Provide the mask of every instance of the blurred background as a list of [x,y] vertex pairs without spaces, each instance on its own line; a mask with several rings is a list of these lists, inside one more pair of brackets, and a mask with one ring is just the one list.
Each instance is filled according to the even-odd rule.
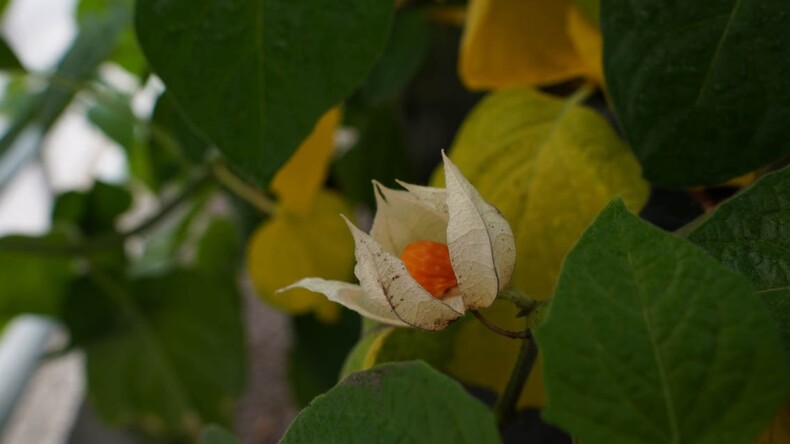
[[[28,125],[3,148],[0,164],[0,237],[12,235],[41,236],[51,231],[57,196],[90,192],[96,183],[120,186],[130,191],[133,201],[116,222],[119,229],[130,227],[161,209],[162,199],[174,195],[181,177],[163,175],[157,187],[142,185],[140,163],[134,147],[153,143],[149,123],[165,86],[147,71],[128,22],[120,40],[132,50],[117,52],[83,74],[87,83],[63,88],[76,94],[42,126]],[[345,123],[335,135],[336,158],[359,144],[394,146],[397,161],[372,162],[373,171],[357,175],[356,168],[370,159],[355,159],[336,165],[329,184],[355,182],[346,189],[356,202],[372,202],[369,175],[390,183],[394,177],[425,184],[439,159],[439,150],[448,147],[463,117],[481,96],[463,89],[455,74],[461,31],[457,21],[431,23],[431,39],[422,38],[416,46],[418,70],[396,102],[375,108],[372,130],[363,132],[361,142],[359,127],[367,124],[369,109],[362,95],[347,105]],[[50,318],[27,315],[6,322],[0,344],[0,442],[9,444],[38,443],[110,443],[149,442],[150,438],[132,430],[108,428],[97,416],[87,400],[84,352],[71,346],[67,330]],[[358,317],[343,313],[340,323],[330,328],[334,342],[312,346],[324,368],[301,379],[309,382],[293,385],[293,365],[305,348],[294,348],[294,331],[314,335],[327,329],[310,314],[292,317],[268,307],[256,297],[247,276],[238,278],[242,296],[247,361],[245,390],[235,405],[233,430],[247,443],[276,442],[301,406],[334,383],[342,361],[360,333]],[[56,70],[69,68],[68,52],[79,45],[80,26],[86,13],[108,7],[102,0],[11,0],[3,3],[1,33],[23,69],[4,70],[0,76],[0,133],[9,133],[37,94],[60,81],[71,81]],[[208,207],[217,214],[249,207],[228,197],[214,197]],[[134,251],[147,251],[147,239],[130,239],[125,247]],[[370,219],[369,206],[357,206],[361,220]],[[260,216],[247,216],[248,227],[260,222]],[[121,98],[120,111],[112,109],[112,98]],[[0,262],[11,260],[0,255]]]

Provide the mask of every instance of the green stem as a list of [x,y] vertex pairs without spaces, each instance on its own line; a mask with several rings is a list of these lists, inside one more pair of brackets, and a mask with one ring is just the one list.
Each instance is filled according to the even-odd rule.
[[174,210],[180,206],[204,186],[210,183],[212,178],[209,174],[201,173],[181,190],[178,195],[162,206],[158,212],[151,217],[132,229],[119,235],[122,239],[143,233],[157,225],[169,215]]
[[518,317],[525,317],[527,320],[527,329],[533,330],[541,324],[545,315],[548,301],[542,300],[536,300],[516,288],[510,287],[500,292],[497,298],[513,303],[519,310]]
[[512,303],[523,312],[528,313],[536,307],[537,302],[522,291],[512,287],[510,287],[501,291],[497,297],[500,299],[505,300]]
[[[494,412],[500,429],[506,426],[512,422],[516,415],[516,409],[518,400],[537,357],[537,347],[530,335],[524,339],[515,364],[511,372],[506,388],[498,400],[494,408]],[[529,333],[529,325],[525,331],[525,333]]]
[[230,191],[249,203],[265,214],[272,216],[276,213],[276,204],[266,195],[258,189],[247,183],[237,176],[222,162],[217,160],[212,163],[211,170],[215,178]]
[[594,94],[597,89],[596,85],[592,83],[585,83],[576,90],[576,91],[567,98],[564,106],[569,108],[577,105],[585,101]]
[[35,239],[6,239],[0,240],[0,251],[5,251],[52,256],[86,256],[96,252],[105,251],[121,244],[129,237],[141,234],[156,226],[195,193],[210,182],[211,176],[203,173],[190,182],[180,191],[178,195],[165,204],[153,215],[135,227],[125,232],[104,234],[69,245],[54,245],[42,243]]
[[479,311],[475,310],[471,310],[471,312],[476,319],[487,328],[497,334],[514,339],[523,339],[529,337],[529,331],[519,332],[503,329],[495,325],[486,319]]

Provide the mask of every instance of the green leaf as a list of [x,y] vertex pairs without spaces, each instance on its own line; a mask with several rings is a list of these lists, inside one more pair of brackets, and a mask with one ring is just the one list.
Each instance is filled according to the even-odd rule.
[[337,383],[344,360],[359,336],[360,326],[360,317],[349,310],[343,310],[342,314],[336,322],[330,323],[321,322],[311,315],[292,317],[291,322],[294,341],[288,356],[288,372],[294,397],[300,406],[306,406],[317,396],[329,390]]
[[[210,186],[185,203],[184,212],[180,211],[158,224],[155,231],[146,236],[142,254],[134,260],[129,271],[130,275],[136,276],[155,275],[176,268],[183,263],[185,256],[193,256],[185,253],[194,251],[194,222],[206,216],[206,205],[214,194]],[[237,253],[238,239],[226,239],[235,233],[235,227],[226,227],[231,221],[224,219],[212,220],[197,244],[198,251],[194,263],[195,268],[212,273],[229,273],[238,262],[238,256],[230,257],[226,255],[230,249]],[[217,257],[208,258],[214,253],[218,253]]]
[[[132,25],[132,16],[127,13],[123,29],[113,47],[108,59],[141,78],[146,68],[146,62],[137,42]],[[80,0],[76,12],[79,23],[97,17],[107,17],[120,10],[131,11],[133,0]]]
[[204,164],[211,149],[209,144],[182,115],[178,109],[171,94],[165,91],[157,100],[143,143],[135,144],[129,154],[131,167],[134,172],[136,158],[140,164],[147,164],[150,180],[145,181],[155,190],[159,189],[162,185],[174,180],[185,179],[195,164]]
[[195,267],[205,273],[228,276],[233,276],[240,267],[241,245],[239,241],[239,231],[233,220],[226,218],[219,218],[211,221],[199,242]]
[[84,235],[92,235],[114,231],[117,218],[131,207],[132,198],[128,190],[118,186],[97,181],[88,193],[74,192],[67,192],[57,197],[53,210],[53,220],[73,224],[80,229]]
[[0,112],[6,117],[12,118],[18,114],[27,112],[38,98],[39,94],[43,90],[43,86],[37,84],[28,76],[24,73],[12,73],[0,99]]
[[0,38],[0,69],[5,70],[20,70],[24,69],[19,60],[13,51],[4,38]]
[[375,62],[385,43],[393,10],[392,0],[223,0],[200,0],[189,2],[162,2],[154,0],[137,1],[136,28],[140,43],[151,65],[173,94],[188,118],[222,151],[236,168],[263,185],[267,184],[312,129],[319,117],[350,94]]
[[453,345],[460,327],[466,318],[452,324],[447,328],[438,332],[387,327],[382,326],[367,333],[356,345],[345,364],[342,376],[346,376],[353,372],[367,369],[376,364],[413,360],[421,360],[441,371],[445,371],[445,367],[452,358],[455,351]]
[[[512,285],[536,298],[547,298],[551,296],[564,257],[601,209],[615,196],[622,196],[633,211],[641,209],[647,201],[649,187],[642,177],[639,164],[605,119],[593,110],[578,104],[590,90],[582,89],[573,96],[563,100],[529,88],[511,88],[492,93],[479,103],[464,122],[452,146],[450,157],[483,197],[499,209],[511,225],[516,239],[517,256]],[[443,175],[437,171],[432,179],[435,184],[443,184]]]
[[22,313],[33,313],[53,316],[58,314],[60,305],[65,295],[69,280],[73,274],[74,267],[69,257],[49,254],[50,248],[64,244],[65,238],[61,234],[54,233],[40,238],[17,236],[0,237],[0,275],[0,324]]
[[660,230],[630,214],[621,200],[614,201],[600,214],[567,257],[545,323],[535,332],[543,357],[544,376],[549,402],[543,416],[586,443],[636,442],[643,443],[746,443],[767,424],[790,389],[790,382],[776,331],[768,313],[743,275],[725,269],[718,262],[687,241]]
[[118,92],[104,94],[104,99],[89,109],[87,113],[88,119],[107,136],[123,148],[126,153],[130,172],[135,177],[156,191],[164,178],[157,177],[154,167],[153,161],[149,147],[143,143],[138,136],[138,121],[131,108],[131,97]]
[[126,266],[126,256],[123,244],[117,236],[116,231],[116,223],[119,216],[130,208],[132,203],[132,198],[128,190],[119,186],[100,182],[96,182],[88,192],[68,192],[58,196],[55,201],[52,214],[52,220],[60,228],[84,238],[93,236],[99,247],[83,252],[90,253],[93,267],[99,265],[103,268],[121,270]]
[[87,116],[90,121],[107,136],[128,151],[134,142],[134,132],[136,120],[131,108],[130,97],[120,94],[113,94],[106,103],[103,102],[91,107],[87,112]]
[[172,94],[166,91],[157,100],[152,119],[152,132],[151,149],[155,156],[157,152],[168,152],[179,155],[192,162],[198,163],[203,162],[210,148],[209,144],[205,139],[185,117],[178,107]]
[[396,98],[396,97],[418,70],[427,55],[430,43],[431,29],[423,10],[408,8],[398,12],[395,17],[391,34],[381,57],[357,92],[355,98],[368,106],[380,106]]
[[790,92],[786,81],[790,66],[790,28],[785,20],[790,14],[790,2],[783,0],[746,1],[736,0],[715,0],[691,3],[656,0],[604,0],[602,7],[605,76],[620,123],[649,180],[656,184],[678,187],[719,183],[753,170],[790,153],[790,144],[782,142],[790,139]]
[[[80,31],[72,45],[61,60],[56,71],[52,77],[59,81],[50,83],[45,90],[32,99],[28,105],[16,115],[0,139],[0,160],[4,167],[0,174],[0,188],[9,181],[19,169],[35,156],[41,148],[43,139],[42,135],[46,133],[66,108],[84,83],[94,72],[97,67],[105,58],[112,48],[128,18],[129,11],[119,7],[106,17],[87,20],[81,25]],[[39,137],[32,143],[24,138],[16,145],[17,139],[29,128],[33,130],[33,134]],[[19,152],[15,153],[8,152],[12,146],[19,147]]]
[[203,444],[241,444],[241,442],[232,434],[223,428],[214,424],[207,425],[209,426],[204,427],[201,442]]
[[65,319],[77,342],[85,351],[90,399],[102,418],[114,424],[135,424],[156,435],[186,434],[197,436],[201,422],[209,421],[227,424],[233,409],[233,398],[242,388],[244,369],[244,343],[238,295],[232,279],[219,279],[201,272],[178,271],[162,276],[142,279],[126,283],[95,273],[91,281],[82,281],[69,296],[65,309]]
[[689,234],[689,240],[699,245],[729,269],[739,272],[749,278],[760,296],[769,308],[779,328],[786,352],[790,358],[790,166],[779,171],[766,175],[741,193],[718,207],[710,216]]
[[492,413],[481,403],[473,398],[456,382],[442,375],[421,361],[381,365],[367,371],[353,374],[325,395],[317,398],[300,414],[283,437],[282,444],[309,443],[319,442],[328,444],[335,443],[402,442],[415,443],[496,443],[500,441]]
[[345,195],[354,201],[368,204],[372,208],[376,206],[371,181],[376,180],[390,187],[397,187],[395,179],[409,181],[411,175],[403,138],[403,128],[392,107],[386,106],[381,108],[366,110],[359,110],[347,119],[346,123],[355,126],[359,132],[359,138],[356,144],[335,163],[333,171]]
[[459,329],[460,324],[456,322],[449,327],[439,332],[428,332],[416,329],[397,329],[393,331],[382,345],[376,357],[376,363],[393,362],[417,359],[425,360],[429,364],[438,369],[442,369],[447,362],[452,358],[454,351],[452,345]]

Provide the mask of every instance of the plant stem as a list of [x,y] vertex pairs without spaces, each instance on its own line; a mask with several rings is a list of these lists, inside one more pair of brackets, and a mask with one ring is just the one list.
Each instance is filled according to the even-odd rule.
[[512,287],[508,287],[499,293],[498,298],[512,303],[524,313],[529,313],[537,306],[537,302],[520,290]]
[[597,88],[595,84],[587,82],[581,85],[574,93],[567,97],[566,101],[564,106],[568,108],[575,106],[586,101],[593,94],[594,94]]
[[532,338],[530,333],[529,326],[524,333],[528,335],[523,341],[520,351],[515,364],[511,372],[506,388],[498,400],[494,408],[494,412],[500,429],[512,422],[516,414],[516,410],[517,402],[537,357],[537,347]]
[[493,332],[503,336],[508,337],[512,339],[524,339],[529,337],[530,333],[529,331],[519,332],[512,331],[500,328],[489,321],[477,310],[472,310],[471,312],[475,318],[479,321],[486,327]]
[[211,170],[215,178],[224,186],[232,192],[255,207],[262,212],[270,216],[276,214],[276,205],[271,199],[258,189],[247,183],[237,176],[222,162],[217,160],[212,163]]
[[201,173],[183,188],[178,195],[165,204],[153,215],[135,227],[125,232],[104,234],[76,243],[68,245],[59,245],[43,244],[34,239],[5,239],[0,242],[0,251],[5,251],[53,256],[84,256],[95,252],[108,250],[121,244],[129,237],[144,233],[158,224],[196,192],[211,181],[211,176],[205,173]]

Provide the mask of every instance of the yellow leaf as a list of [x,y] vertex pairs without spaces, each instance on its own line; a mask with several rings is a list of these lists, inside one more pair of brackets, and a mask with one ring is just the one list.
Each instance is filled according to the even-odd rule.
[[568,11],[568,33],[576,51],[585,64],[585,76],[599,85],[605,85],[602,64],[603,44],[600,30],[576,7],[571,7]]
[[568,12],[571,6],[571,0],[470,0],[459,63],[459,74],[465,85],[471,89],[493,89],[517,85],[543,85],[555,83],[586,74],[588,70],[584,62],[577,53],[573,42],[568,34]]
[[769,425],[758,437],[752,444],[786,444],[790,443],[790,400],[788,398],[777,413],[773,420]]
[[292,212],[305,214],[311,207],[312,201],[323,185],[325,181],[334,146],[334,134],[341,120],[341,113],[340,108],[336,107],[327,112],[320,118],[312,132],[300,146],[285,166],[281,168],[273,180],[271,186],[272,191],[277,195],[280,205]]
[[336,319],[340,312],[338,305],[327,300],[323,295],[302,289],[294,289],[275,295],[275,291],[306,277],[321,277],[327,279],[349,281],[352,277],[354,262],[354,242],[340,215],[352,216],[352,210],[339,195],[325,191],[320,191],[315,196],[310,210],[304,214],[291,213],[284,207],[260,226],[250,239],[247,254],[247,266],[257,292],[270,305],[293,314],[313,312],[321,319],[329,321]]
[[[641,169],[633,155],[612,129],[606,120],[593,110],[578,105],[579,96],[563,100],[526,88],[515,88],[490,94],[472,112],[463,125],[451,150],[450,157],[483,197],[499,208],[510,223],[516,238],[517,260],[512,285],[537,298],[545,299],[551,296],[564,257],[599,211],[615,196],[622,196],[632,211],[639,211],[646,202],[650,188],[641,175]],[[434,182],[440,185],[442,174],[434,174]]]

